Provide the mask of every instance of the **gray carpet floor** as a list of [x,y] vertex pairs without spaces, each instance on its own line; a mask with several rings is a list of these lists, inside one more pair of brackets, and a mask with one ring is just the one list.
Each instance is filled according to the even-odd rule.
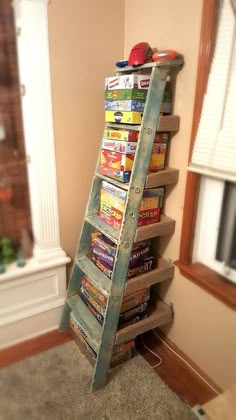
[[160,379],[141,355],[137,355],[131,360],[119,366],[112,370],[112,376],[107,386],[97,393],[90,393],[90,384],[92,369],[86,358],[82,355],[74,342],[70,342],[22,361],[0,371],[0,420],[85,420],[150,420],[197,420],[192,412]]

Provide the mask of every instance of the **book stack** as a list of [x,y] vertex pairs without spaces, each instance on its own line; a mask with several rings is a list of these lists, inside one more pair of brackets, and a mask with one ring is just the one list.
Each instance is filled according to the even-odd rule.
[[[99,172],[111,178],[117,179],[123,182],[129,182],[132,171],[133,164],[137,147],[138,135],[138,131],[130,130],[126,129],[126,130],[119,129],[119,130],[105,128],[104,131],[100,156],[100,161]],[[165,165],[165,161],[169,136],[168,133],[156,133],[149,164],[148,171],[154,172],[163,169]]]
[[[91,360],[95,361],[97,357],[96,353],[91,346],[92,344],[92,338],[88,336],[80,322],[77,319],[71,311],[70,318],[70,326],[72,331],[74,335],[78,340],[82,351],[84,350],[87,355],[89,355]],[[120,363],[121,363],[130,359],[134,356],[135,352],[135,341],[133,340],[128,342],[113,346],[113,349],[111,361],[111,367],[113,367]]]
[[[125,209],[128,192],[106,181],[102,181],[100,192],[100,200],[99,217],[106,223],[113,227],[114,229],[119,230],[121,227],[124,213]],[[137,226],[142,226],[158,222],[160,218],[160,214],[163,200],[164,192],[164,187],[158,187],[160,188],[144,189],[137,222]]]
[[[99,269],[105,273],[107,277],[111,278],[116,254],[116,247],[114,243],[108,238],[100,232],[96,232],[91,234],[91,244],[89,253],[89,257]],[[131,254],[129,266],[127,275],[127,279],[128,279],[147,272],[155,268],[155,258],[151,254],[151,240],[147,240],[138,243],[134,245]]]
[[[132,294],[124,296],[121,307],[121,311],[119,320],[118,329],[123,328],[129,325],[140,321],[148,316],[148,307],[150,299],[150,288],[144,288],[137,291]],[[91,281],[87,276],[83,275],[79,294],[81,298],[86,305],[90,311],[101,325],[103,325],[104,319],[106,313],[107,299],[101,292]]]

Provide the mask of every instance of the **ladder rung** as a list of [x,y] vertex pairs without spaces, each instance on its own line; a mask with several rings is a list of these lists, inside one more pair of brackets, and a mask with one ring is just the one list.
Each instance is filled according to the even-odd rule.
[[116,186],[127,191],[129,188],[129,183],[123,183],[113,178],[110,178],[104,175],[99,173],[98,171],[96,174],[96,176],[99,178],[107,182],[111,183]]
[[174,266],[169,261],[162,258],[158,258],[158,264],[157,268],[141,275],[132,278],[127,280],[125,288],[125,295],[128,295],[132,293],[145,287],[145,288],[150,287],[150,286],[172,278],[174,274]]
[[157,172],[149,173],[147,174],[145,188],[155,188],[160,186],[167,185],[175,183],[177,183],[179,175],[179,171],[176,169],[170,168],[166,168]]
[[83,256],[78,258],[76,262],[78,266],[85,275],[91,280],[94,285],[95,286],[100,289],[103,294],[107,297],[108,297],[110,291],[111,285],[111,281],[102,271],[98,269],[94,263],[86,256]]
[[[178,169],[170,168],[165,168],[165,169],[157,171],[158,172],[151,172],[147,174],[145,188],[155,188],[160,186],[167,185],[175,183],[177,183],[179,175],[179,173]],[[125,190],[129,190],[129,183],[123,183],[113,178],[110,178],[104,175],[97,172],[96,176],[103,180],[111,183]]]
[[77,319],[83,330],[88,336],[89,338],[86,340],[96,353],[98,353],[100,342],[101,337],[102,327],[81,299],[78,294],[66,298],[69,305],[76,319]]
[[115,229],[102,220],[98,215],[94,215],[92,216],[87,216],[85,219],[90,225],[101,232],[110,239],[116,244],[117,244],[119,236],[120,231]]
[[137,228],[134,241],[135,243],[138,242],[155,237],[170,234],[174,232],[175,226],[175,221],[167,216],[165,215],[161,215],[160,220],[159,222]]
[[156,67],[166,67],[175,68],[182,67],[184,63],[182,59],[177,59],[175,60],[168,61],[164,61],[156,62],[146,63],[142,65],[134,66],[128,66],[121,68],[116,68],[115,71],[116,73],[120,73],[133,72],[137,71],[141,69],[144,69]]
[[[158,122],[156,130],[158,132],[177,132],[179,129],[179,120],[180,120],[179,116],[171,115],[167,115],[169,116],[160,116]],[[106,122],[106,126],[116,129],[132,130],[136,131],[140,131],[141,127],[141,125],[123,124],[118,124],[114,123]]]
[[116,335],[116,340],[115,344],[119,344],[133,339],[139,335],[147,331],[157,327],[165,324],[171,321],[173,317],[173,313],[171,309],[165,304],[159,300],[158,301],[155,307],[150,307],[149,314],[147,318],[136,323],[128,326],[119,330]]

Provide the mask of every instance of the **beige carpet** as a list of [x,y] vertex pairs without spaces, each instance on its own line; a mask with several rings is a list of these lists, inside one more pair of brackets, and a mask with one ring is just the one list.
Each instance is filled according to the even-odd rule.
[[91,367],[86,359],[80,352],[74,342],[70,342],[56,348],[17,363],[0,371],[0,420],[7,420],[88,420],[153,420],[196,420],[195,416],[191,411],[162,381],[155,373],[144,359],[139,355],[113,370],[112,378],[104,389],[94,394],[90,393],[89,388],[91,376]]

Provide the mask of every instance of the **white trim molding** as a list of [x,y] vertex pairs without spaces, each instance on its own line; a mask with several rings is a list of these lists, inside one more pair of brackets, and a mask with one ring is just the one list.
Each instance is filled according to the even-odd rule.
[[65,257],[65,263],[69,261],[60,245],[57,186],[52,108],[48,36],[47,0],[18,0],[14,2],[15,10],[15,19],[17,38],[18,57],[20,81],[22,88],[22,108],[26,151],[29,161],[28,170],[32,223],[34,238],[34,257],[41,261]]

